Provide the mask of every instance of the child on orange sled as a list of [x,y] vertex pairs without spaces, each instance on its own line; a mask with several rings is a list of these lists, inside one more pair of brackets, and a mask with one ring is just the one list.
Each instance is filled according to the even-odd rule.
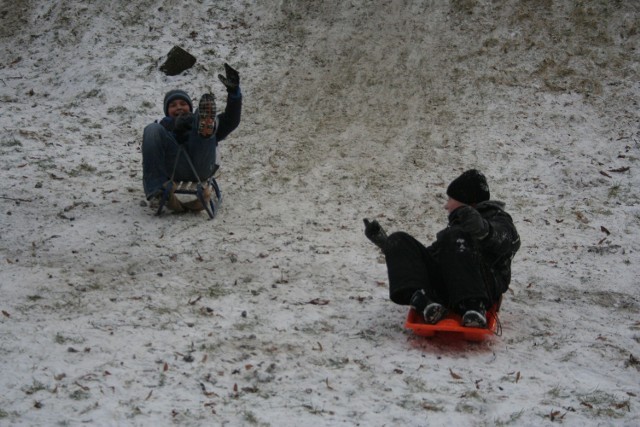
[[448,200],[444,207],[448,212],[448,226],[436,234],[436,241],[427,247],[405,232],[396,232],[388,236],[378,222],[364,219],[366,236],[384,252],[388,271],[390,299],[397,304],[409,305],[422,314],[426,323],[435,324],[444,318],[450,309],[462,316],[462,325],[470,327],[487,327],[486,310],[496,303],[507,289],[511,280],[511,262],[520,246],[520,239],[511,217],[504,210],[504,203],[490,200],[490,192],[485,176],[479,171],[473,169],[465,172],[450,183],[447,189]]

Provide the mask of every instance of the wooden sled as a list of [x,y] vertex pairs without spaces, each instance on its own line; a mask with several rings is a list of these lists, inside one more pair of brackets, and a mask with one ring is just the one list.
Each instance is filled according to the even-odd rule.
[[[222,195],[218,184],[213,175],[203,182],[198,175],[190,157],[181,143],[179,147],[170,181],[164,186],[162,195],[156,215],[160,215],[165,205],[172,194],[185,194],[194,195],[197,199],[202,207],[207,213],[210,219],[213,219],[218,212],[222,199]],[[181,155],[184,155],[196,179],[195,181],[180,181],[176,183],[174,179],[177,166]],[[213,174],[218,168],[216,164]]]
[[499,335],[501,331],[498,315],[500,301],[486,311],[487,328],[465,327],[461,324],[462,319],[461,316],[450,311],[445,318],[435,324],[428,324],[424,322],[423,316],[412,308],[410,309],[405,323],[405,327],[412,330],[417,335],[426,337],[445,336],[455,339],[462,339],[470,341],[481,341],[493,335]]
[[211,220],[218,212],[222,199],[222,195],[215,178],[211,177],[207,181],[203,182],[180,181],[176,182],[170,181],[163,190],[163,195],[158,209],[156,214],[160,215],[171,194],[183,194],[196,196],[199,206],[196,210],[205,210]]

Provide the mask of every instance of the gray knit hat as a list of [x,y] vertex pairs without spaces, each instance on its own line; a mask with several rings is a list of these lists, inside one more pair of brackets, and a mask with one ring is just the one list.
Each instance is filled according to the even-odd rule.
[[193,112],[193,107],[192,100],[186,92],[182,90],[172,90],[167,92],[164,98],[164,112],[165,116],[168,116],[168,107],[171,102],[177,99],[181,99],[187,102],[189,106],[191,112]]

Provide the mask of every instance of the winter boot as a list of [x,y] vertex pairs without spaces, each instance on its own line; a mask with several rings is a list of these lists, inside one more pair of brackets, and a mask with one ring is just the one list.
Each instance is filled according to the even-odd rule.
[[423,315],[425,322],[429,324],[436,324],[446,316],[447,312],[447,308],[440,304],[436,302],[430,302],[424,310]]
[[442,305],[429,299],[424,289],[420,289],[414,293],[410,300],[410,306],[423,315],[425,322],[429,324],[434,324],[442,320],[447,313],[447,309]]
[[169,180],[163,184],[162,188],[150,201],[150,206],[155,210],[157,215],[160,215],[165,206],[169,209],[175,212],[182,212],[185,210],[180,201],[176,196],[175,193],[176,184],[172,181]]
[[427,297],[425,290],[422,289],[415,291],[410,300],[409,305],[417,312],[422,312],[426,307],[430,301]]
[[216,107],[214,95],[209,93],[202,95],[202,96],[199,102],[199,109],[198,107],[199,117],[198,132],[201,137],[208,138],[213,135],[215,128]]
[[486,307],[484,302],[480,300],[470,299],[472,300],[466,300],[461,306],[464,313],[462,319],[462,325],[466,327],[486,328],[487,324],[486,317]]

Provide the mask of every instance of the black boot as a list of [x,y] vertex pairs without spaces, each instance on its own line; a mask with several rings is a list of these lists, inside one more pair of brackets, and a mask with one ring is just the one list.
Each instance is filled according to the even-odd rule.
[[410,301],[410,306],[418,312],[423,314],[423,318],[427,324],[436,324],[445,317],[448,311],[442,304],[432,301],[426,294],[425,290],[421,289],[413,294]]
[[461,312],[464,313],[462,319],[462,325],[467,327],[486,328],[487,324],[486,317],[486,305],[484,301],[476,299],[470,299],[464,301],[461,305]]
[[426,295],[425,290],[419,289],[413,294],[411,298],[409,303],[410,307],[414,308],[416,311],[421,313],[431,301],[429,299]]

